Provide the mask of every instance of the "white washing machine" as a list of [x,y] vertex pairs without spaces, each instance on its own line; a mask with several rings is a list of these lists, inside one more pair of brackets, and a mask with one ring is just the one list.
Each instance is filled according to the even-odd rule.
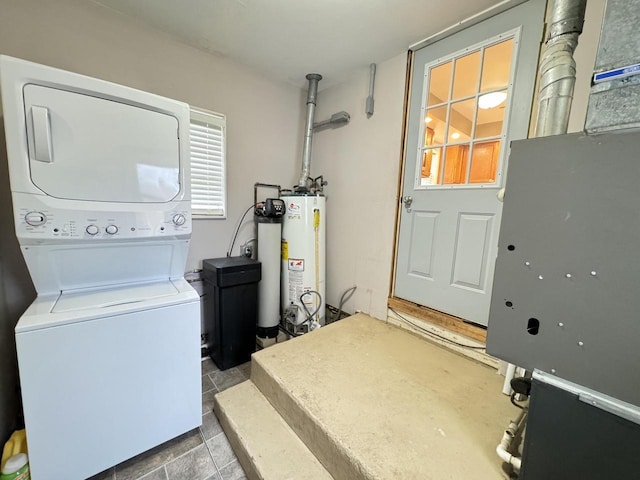
[[183,278],[191,231],[189,176],[189,107],[185,104],[110,83],[0,55],[0,84],[16,233],[38,296],[18,322],[15,333],[31,470],[34,480],[84,479],[200,425],[201,421],[200,332],[199,297]]

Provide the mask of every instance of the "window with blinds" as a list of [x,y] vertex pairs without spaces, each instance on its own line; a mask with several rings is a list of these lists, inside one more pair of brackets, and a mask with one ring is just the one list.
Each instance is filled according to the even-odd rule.
[[226,119],[224,115],[208,111],[196,109],[191,109],[190,134],[191,176],[191,197],[192,215],[197,218],[226,218]]

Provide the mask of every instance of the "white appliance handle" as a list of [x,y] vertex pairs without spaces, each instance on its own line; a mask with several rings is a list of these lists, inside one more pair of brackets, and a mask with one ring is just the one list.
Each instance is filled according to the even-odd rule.
[[50,121],[48,109],[46,107],[38,106],[31,106],[32,121],[34,145],[34,159],[38,161],[49,163],[53,162]]

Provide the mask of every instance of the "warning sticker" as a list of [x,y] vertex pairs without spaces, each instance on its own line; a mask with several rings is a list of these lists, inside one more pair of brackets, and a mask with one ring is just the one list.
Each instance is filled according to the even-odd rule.
[[299,215],[301,212],[301,205],[294,202],[290,202],[287,206],[287,213],[290,214],[295,215]]
[[288,242],[286,241],[282,241],[281,244],[281,254],[282,260],[288,260]]
[[288,259],[288,270],[290,271],[294,271],[303,272],[304,270],[304,259]]
[[304,293],[303,276],[303,271],[291,271],[289,275],[289,281],[288,290],[289,298],[290,302],[297,302],[300,296]]
[[287,206],[287,218],[290,220],[297,220],[301,219],[301,205],[293,202],[290,202]]

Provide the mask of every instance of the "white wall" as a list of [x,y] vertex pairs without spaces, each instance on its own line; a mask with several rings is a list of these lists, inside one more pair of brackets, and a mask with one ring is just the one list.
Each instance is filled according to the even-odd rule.
[[[240,215],[253,201],[253,184],[258,181],[291,186],[297,180],[304,122],[304,92],[292,86],[267,80],[249,68],[182,44],[171,37],[85,0],[0,0],[0,54],[6,54],[103,79],[184,101],[192,105],[227,114],[228,152],[228,220],[199,220],[195,222],[187,269],[199,268],[201,259],[224,256],[233,230]],[[13,330],[19,316],[33,298],[34,293],[15,240],[10,215],[1,219],[5,227],[0,245],[0,271],[2,275],[0,289],[0,352],[0,446],[14,427],[18,412],[17,379]],[[3,142],[0,142],[2,168],[0,174],[5,210],[10,206]],[[241,231],[238,244],[253,234],[251,215]]]
[[406,61],[406,54],[402,54],[378,65],[375,86],[375,114],[368,120],[365,113],[365,103],[369,86],[369,67],[362,68],[349,81],[319,92],[316,121],[324,120],[337,111],[345,110],[351,114],[351,122],[343,127],[319,131],[314,136],[311,168],[313,177],[323,173],[329,184],[325,191],[327,198],[327,302],[337,307],[342,292],[354,285],[358,287],[353,298],[344,308],[351,313],[359,310],[381,319],[386,318],[386,302],[389,291],[395,230],[395,221],[400,160]]
[[[395,231],[395,218],[398,202],[397,195],[404,87],[407,56],[403,54],[379,65],[375,91],[375,115],[367,120],[364,110],[368,89],[369,69],[365,66],[348,82],[320,91],[316,120],[322,120],[339,110],[348,110],[353,118],[350,124],[339,129],[319,132],[314,138],[312,175],[324,174],[330,183],[327,189],[327,302],[337,306],[341,293],[352,285],[358,285],[357,293],[345,308],[350,312],[360,310],[382,319],[387,317],[386,302],[389,293]],[[573,106],[570,118],[569,132],[583,130],[594,62],[605,0],[588,0],[585,26],[576,51],[577,77]]]

